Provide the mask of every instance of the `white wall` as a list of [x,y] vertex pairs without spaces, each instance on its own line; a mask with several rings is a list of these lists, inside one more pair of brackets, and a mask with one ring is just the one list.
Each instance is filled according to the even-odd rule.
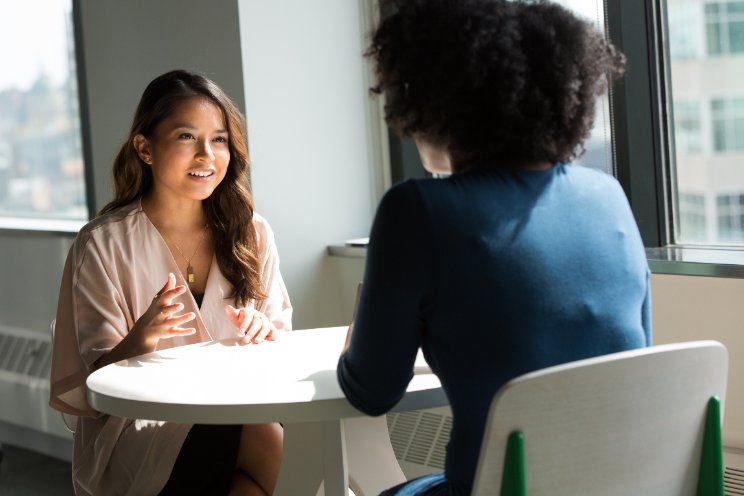
[[253,188],[257,210],[267,218],[275,231],[284,275],[295,310],[294,328],[303,328],[345,324],[350,317],[343,305],[334,263],[326,254],[326,246],[352,237],[367,236],[377,199],[375,172],[380,168],[375,159],[379,147],[369,125],[373,104],[367,93],[367,67],[363,59],[367,2],[346,0],[287,0],[280,2],[240,0],[239,5],[246,106],[253,171]]
[[652,278],[652,311],[654,339],[655,344],[695,340],[710,339],[722,342],[728,348],[729,360],[728,383],[724,419],[724,444],[744,451],[744,280],[719,278],[654,274]]
[[214,3],[197,0],[80,0],[89,109],[96,197],[96,210],[112,199],[111,166],[114,157],[127,135],[136,106],[146,85],[157,76],[169,70],[180,68],[201,71],[214,80],[235,101],[239,108],[244,109],[242,69],[240,63],[240,44],[236,0],[220,0],[218,8]]

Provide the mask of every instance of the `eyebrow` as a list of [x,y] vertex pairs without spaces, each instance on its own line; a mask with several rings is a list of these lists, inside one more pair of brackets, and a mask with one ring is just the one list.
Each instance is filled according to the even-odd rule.
[[[198,129],[194,126],[190,124],[184,123],[176,123],[178,124],[174,125],[173,129],[188,129],[195,130]],[[223,128],[222,128],[212,131],[215,133],[228,133],[227,129]]]

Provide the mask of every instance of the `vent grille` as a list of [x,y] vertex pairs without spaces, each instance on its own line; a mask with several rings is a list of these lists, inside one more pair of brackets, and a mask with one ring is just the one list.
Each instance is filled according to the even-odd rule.
[[27,331],[25,337],[14,333],[0,333],[0,371],[4,371],[36,378],[44,378],[49,377],[51,365],[51,343],[42,336],[36,337],[30,337]]
[[744,470],[731,467],[726,467],[724,475],[724,490],[725,496],[744,496]]
[[390,433],[391,442],[395,455],[398,460],[426,466],[440,470],[444,469],[446,446],[449,438],[452,425],[452,420],[451,416],[437,414],[427,411],[411,411],[387,415],[388,429]]

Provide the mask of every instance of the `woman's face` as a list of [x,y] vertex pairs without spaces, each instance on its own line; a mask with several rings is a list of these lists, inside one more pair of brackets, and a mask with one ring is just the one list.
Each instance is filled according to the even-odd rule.
[[209,100],[201,97],[192,97],[182,101],[171,115],[157,126],[152,138],[148,139],[141,135],[134,136],[134,145],[141,159],[150,166],[153,174],[153,184],[152,195],[161,200],[181,201],[186,200],[200,201],[209,197],[224,178],[230,159],[227,128],[221,109]]
[[448,151],[444,148],[433,145],[421,137],[414,137],[424,169],[433,174],[447,175],[452,173],[451,160]]

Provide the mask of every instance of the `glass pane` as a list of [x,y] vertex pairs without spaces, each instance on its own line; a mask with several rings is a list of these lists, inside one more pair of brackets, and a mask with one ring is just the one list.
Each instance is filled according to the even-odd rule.
[[736,1],[732,2],[727,3],[727,12],[729,15],[734,14],[740,14],[744,13],[744,2],[740,1]]
[[86,204],[74,53],[71,0],[26,0],[22,2],[4,2],[0,24],[0,67],[13,69],[0,71],[0,217],[79,220],[87,220],[88,212]]
[[[673,122],[670,127],[675,143],[673,170],[676,197],[672,198],[674,215],[674,242],[681,244],[689,243],[715,245],[744,245],[744,126],[744,79],[737,68],[744,66],[744,1],[726,2],[713,2],[702,0],[670,0],[661,3],[667,10],[669,40],[664,40],[668,45],[671,95]],[[683,56],[670,43],[695,43],[696,36],[705,42],[705,48],[694,57]],[[705,201],[692,201],[693,195]]]
[[707,45],[709,54],[718,54],[723,51],[722,47],[722,43],[720,31],[720,25],[716,23],[712,23],[707,25]]
[[729,33],[729,50],[733,53],[740,53],[744,52],[744,20],[739,22],[731,22],[728,27]]
[[[598,99],[595,115],[594,126],[585,145],[586,150],[583,156],[577,160],[576,164],[601,170],[614,175],[613,153],[611,142],[612,135],[609,111],[610,105],[609,98],[606,94]],[[554,2],[560,4],[593,24],[601,32],[605,33],[604,16],[604,2],[595,0],[558,0]]]

